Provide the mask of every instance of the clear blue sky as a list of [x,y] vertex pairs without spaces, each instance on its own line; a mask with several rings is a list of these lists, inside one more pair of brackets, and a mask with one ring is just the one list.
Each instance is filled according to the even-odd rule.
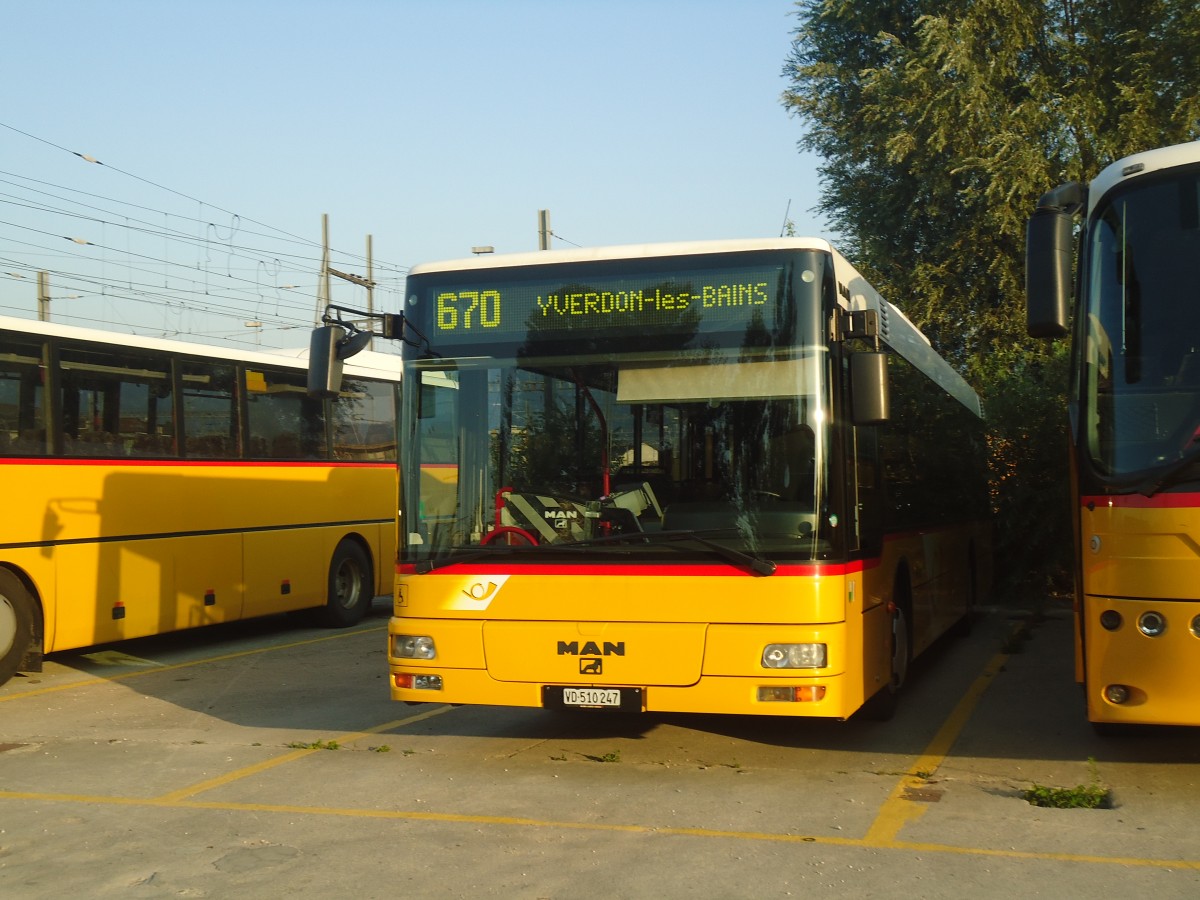
[[[0,314],[33,316],[36,270],[49,269],[55,320],[200,339],[279,346],[304,343],[315,309],[322,213],[329,213],[334,267],[363,275],[366,234],[373,235],[378,307],[397,308],[404,268],[417,262],[465,256],[478,244],[509,252],[537,249],[537,210],[550,209],[555,247],[779,235],[786,213],[800,234],[826,232],[812,209],[818,201],[817,161],[796,150],[803,128],[781,107],[782,71],[796,22],[791,0],[339,0],[209,0],[205,1],[6,2],[0,171]],[[362,289],[334,282],[335,300],[365,303]]]

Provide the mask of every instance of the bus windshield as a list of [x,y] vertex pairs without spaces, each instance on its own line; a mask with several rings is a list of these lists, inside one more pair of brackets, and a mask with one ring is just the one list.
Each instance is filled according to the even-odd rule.
[[1122,481],[1165,470],[1192,458],[1200,446],[1200,320],[1194,314],[1200,275],[1200,170],[1179,168],[1136,182],[1104,199],[1093,215],[1087,250],[1081,323],[1083,422],[1087,455],[1100,476]]
[[[707,558],[720,549],[775,559],[822,559],[831,553],[836,514],[831,517],[827,496],[830,431],[829,350],[821,340],[820,255],[808,252],[798,263],[808,275],[793,279],[790,262],[768,278],[770,302],[706,329],[703,319],[680,331],[665,322],[654,332],[609,323],[539,342],[529,328],[504,341],[497,332],[464,344],[462,334],[442,335],[456,353],[439,358],[436,322],[430,329],[432,355],[407,365],[414,389],[405,390],[411,446],[402,480],[402,562],[450,561],[483,548],[551,560],[574,547],[643,559]],[[422,285],[424,296],[445,296],[444,284]],[[508,284],[491,272],[497,295]],[[792,298],[792,282],[801,285],[800,298]]]

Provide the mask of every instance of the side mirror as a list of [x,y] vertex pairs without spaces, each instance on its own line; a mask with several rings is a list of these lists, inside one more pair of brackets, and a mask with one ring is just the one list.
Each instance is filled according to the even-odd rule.
[[850,358],[851,414],[854,425],[875,425],[887,423],[890,419],[889,386],[887,372],[887,353],[878,351],[870,352],[855,352]]
[[1038,208],[1027,224],[1026,262],[1027,330],[1032,337],[1060,337],[1068,332],[1069,303],[1072,290],[1073,249],[1073,216],[1068,212],[1058,209]]
[[342,379],[343,364],[339,349],[341,342],[345,340],[346,330],[340,326],[328,325],[313,329],[310,340],[307,381],[307,391],[310,396],[316,398],[335,398],[339,396]]
[[310,338],[309,364],[307,386],[308,395],[315,398],[325,397],[335,398],[340,394],[344,360],[360,352],[368,346],[373,336],[371,332],[359,331],[349,334],[342,326],[329,325],[314,329]]

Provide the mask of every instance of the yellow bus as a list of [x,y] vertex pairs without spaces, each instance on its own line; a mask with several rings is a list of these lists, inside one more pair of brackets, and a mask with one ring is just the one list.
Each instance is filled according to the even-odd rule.
[[399,356],[372,352],[356,359],[336,400],[314,400],[307,395],[306,352],[244,352],[0,316],[0,464],[5,501],[0,523],[0,684],[19,671],[38,671],[46,653],[286,611],[309,610],[330,626],[358,622],[376,595],[390,592],[394,568],[397,391],[400,377]]
[[1069,410],[1075,541],[1076,679],[1085,686],[1087,718],[1102,732],[1140,724],[1200,725],[1195,686],[1200,680],[1200,321],[1195,307],[1200,289],[1200,142],[1142,152],[1108,165],[1088,186],[1070,182],[1044,195],[1028,225],[1027,278],[1029,329],[1034,336],[1060,336],[1069,331],[1076,218],[1082,216],[1075,287]]
[[955,625],[966,626],[988,583],[991,551],[979,398],[895,306],[888,303],[825,240],[783,239],[690,243],[495,255],[412,268],[403,313],[405,393],[401,416],[399,559],[389,649],[392,697],[398,701],[847,718],[866,703],[874,716],[889,716],[913,658]]

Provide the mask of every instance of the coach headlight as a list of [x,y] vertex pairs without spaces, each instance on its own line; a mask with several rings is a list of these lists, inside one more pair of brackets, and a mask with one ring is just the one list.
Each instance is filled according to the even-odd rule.
[[827,645],[823,643],[799,643],[795,644],[769,644],[763,649],[762,664],[764,668],[775,669],[824,668],[827,664]]
[[436,650],[433,638],[429,636],[419,635],[406,635],[398,634],[392,636],[392,656],[396,658],[431,660],[436,658]]

